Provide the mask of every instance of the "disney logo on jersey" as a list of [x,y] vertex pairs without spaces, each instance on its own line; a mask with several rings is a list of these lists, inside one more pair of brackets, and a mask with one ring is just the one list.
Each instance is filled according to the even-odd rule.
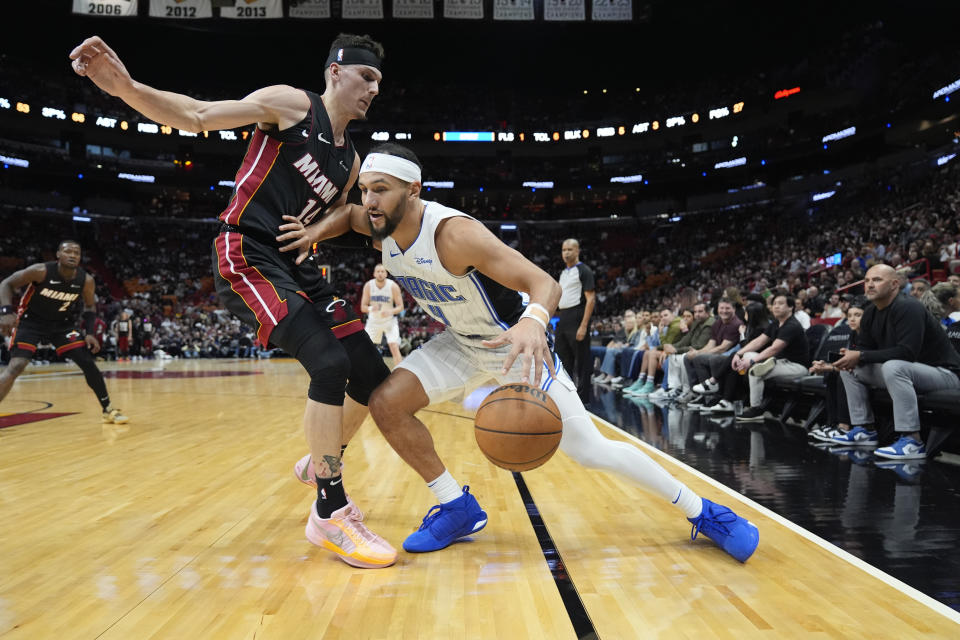
[[441,285],[418,278],[410,276],[406,277],[396,275],[395,279],[412,297],[418,300],[436,303],[454,303],[465,302],[465,298],[459,294],[454,286],[450,285]]
[[420,257],[416,257],[415,260],[416,264],[432,264],[434,260]]

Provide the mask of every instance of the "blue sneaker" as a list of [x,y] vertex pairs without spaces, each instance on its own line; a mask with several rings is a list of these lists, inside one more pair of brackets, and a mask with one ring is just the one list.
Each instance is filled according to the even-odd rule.
[[867,430],[861,426],[857,426],[844,433],[842,432],[830,439],[833,443],[851,446],[876,446],[878,442],[877,432]]
[[408,536],[403,543],[403,549],[408,552],[418,553],[440,550],[448,546],[458,539],[475,533],[483,529],[487,522],[487,515],[480,507],[474,496],[469,493],[469,486],[464,486],[462,496],[448,503],[433,506],[424,518],[418,530]]
[[746,562],[756,550],[759,540],[759,533],[757,527],[745,519],[736,515],[732,510],[725,506],[714,503],[706,498],[702,498],[702,512],[698,517],[688,519],[693,525],[691,532],[691,540],[696,539],[698,533],[702,532],[730,555],[741,562]]
[[926,458],[926,451],[924,443],[907,436],[901,436],[896,442],[889,446],[880,448],[875,450],[874,454],[880,457],[896,460],[918,459],[922,459]]

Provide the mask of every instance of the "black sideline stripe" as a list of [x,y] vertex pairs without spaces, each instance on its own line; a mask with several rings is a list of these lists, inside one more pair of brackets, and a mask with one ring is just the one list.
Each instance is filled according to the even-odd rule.
[[514,471],[513,476],[544,555],[578,639],[583,640],[594,640],[598,637],[592,622],[574,585],[567,574],[565,566],[559,553],[543,521],[521,474]]

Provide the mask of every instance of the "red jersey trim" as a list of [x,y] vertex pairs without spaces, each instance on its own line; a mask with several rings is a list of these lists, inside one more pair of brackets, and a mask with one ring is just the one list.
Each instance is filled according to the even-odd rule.
[[235,225],[239,223],[241,215],[265,180],[273,166],[278,156],[283,143],[267,135],[257,127],[240,168],[236,175],[236,192],[230,204],[220,216],[220,220],[227,224]]
[[226,232],[220,234],[214,242],[218,257],[218,269],[220,276],[230,283],[231,288],[251,311],[259,325],[257,332],[257,342],[262,346],[267,346],[271,332],[288,313],[288,309],[286,299],[281,299],[273,284],[253,266],[248,264],[242,250],[242,234]]

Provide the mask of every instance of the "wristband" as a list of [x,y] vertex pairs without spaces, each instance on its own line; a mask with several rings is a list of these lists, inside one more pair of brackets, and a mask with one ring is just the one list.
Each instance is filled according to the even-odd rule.
[[543,312],[548,319],[550,315],[546,308],[540,304],[535,302],[531,302],[527,304],[527,309],[535,308]]
[[95,312],[91,311],[85,311],[82,313],[82,317],[86,334],[93,335],[94,333],[96,321],[96,316]]
[[538,316],[532,313],[528,306],[528,309],[524,311],[520,318],[520,319],[527,318],[533,319],[541,325],[546,332],[547,328],[547,325],[545,321]]
[[15,313],[15,307],[12,305],[2,305],[0,308],[0,315],[6,315]]

